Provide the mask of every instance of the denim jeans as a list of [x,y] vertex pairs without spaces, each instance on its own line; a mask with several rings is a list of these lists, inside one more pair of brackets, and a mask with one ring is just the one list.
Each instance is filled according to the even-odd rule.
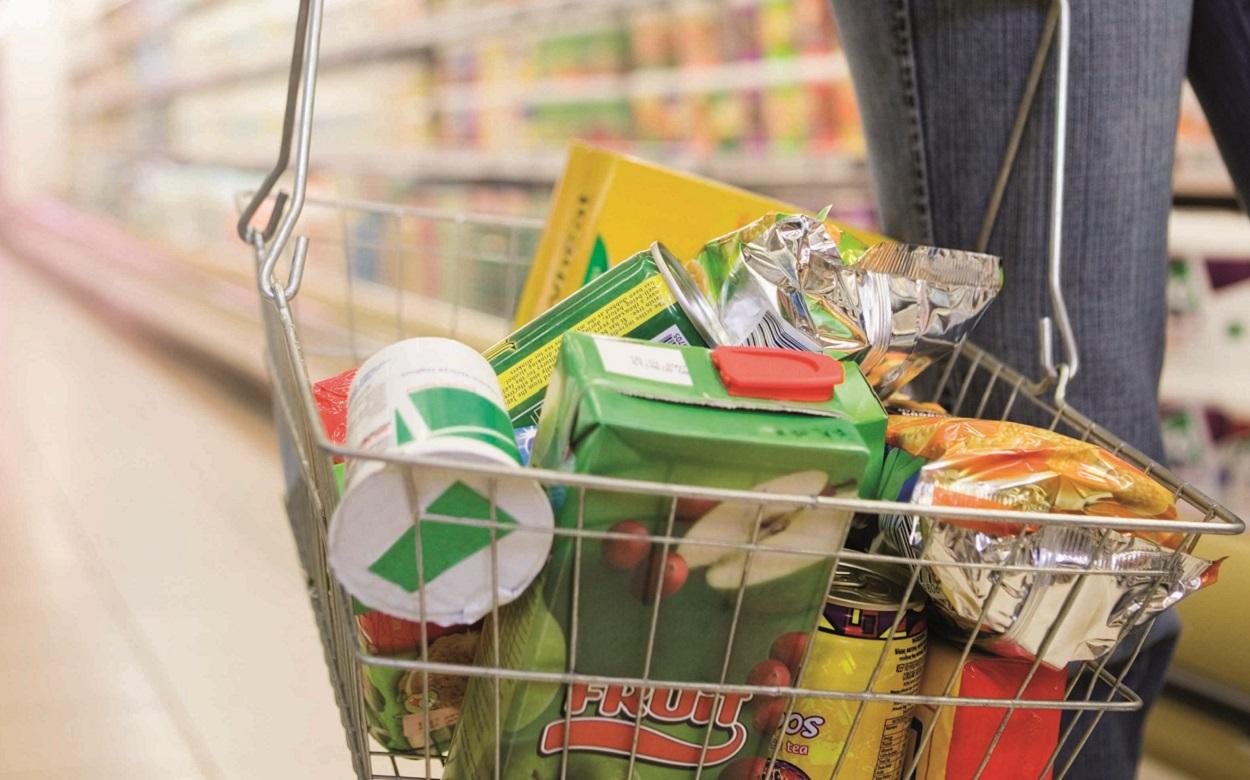
[[[1243,201],[1250,189],[1250,3],[1246,0],[1072,0],[1062,285],[1078,341],[1082,367],[1067,392],[1071,404],[1154,458],[1162,457],[1157,391],[1164,346],[1167,223],[1180,90],[1187,73],[1205,110]],[[832,0],[865,125],[872,177],[884,231],[898,239],[973,249],[1046,16],[1047,0]],[[973,335],[977,342],[1032,377],[1039,374],[1037,320],[1051,311],[1046,283],[1048,222],[1053,134],[1053,60],[1051,56],[987,250],[1002,257],[1006,286]],[[1144,713],[1106,715],[1067,775],[1073,778],[1133,778],[1140,753]],[[1149,705],[1159,693],[1180,625],[1169,611],[1157,622],[1126,681]]]

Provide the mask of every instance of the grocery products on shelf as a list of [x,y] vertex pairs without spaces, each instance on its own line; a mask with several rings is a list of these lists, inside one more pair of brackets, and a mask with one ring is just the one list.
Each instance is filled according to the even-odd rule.
[[[828,6],[819,0],[683,0],[637,3],[612,0],[585,2],[406,3],[395,0],[346,0],[328,5],[323,25],[325,42],[317,123],[319,156],[329,168],[387,170],[392,175],[459,179],[489,177],[498,160],[507,175],[522,174],[546,185],[554,178],[559,163],[526,169],[525,158],[552,151],[574,136],[651,155],[749,172],[752,161],[790,159],[789,172],[811,182],[845,179],[847,167],[813,165],[812,155],[834,161],[862,158],[863,145],[848,76]],[[75,85],[75,115],[84,128],[136,116],[150,116],[158,132],[145,134],[130,126],[106,142],[112,148],[166,152],[177,157],[246,165],[264,157],[258,150],[236,147],[229,138],[271,137],[277,128],[293,9],[223,0],[202,8],[194,5],[163,13],[166,21],[118,44],[110,27],[88,33],[98,44]],[[425,149],[470,153],[471,165],[448,169],[437,154],[413,158],[404,153]],[[225,52],[251,52],[243,62]],[[131,0],[134,12],[153,3]],[[767,184],[768,175],[755,175],[754,184]]]

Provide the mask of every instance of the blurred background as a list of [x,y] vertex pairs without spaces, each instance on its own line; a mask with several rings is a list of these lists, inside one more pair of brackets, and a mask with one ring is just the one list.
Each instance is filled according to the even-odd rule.
[[[250,254],[233,233],[238,193],[256,186],[277,155],[296,3],[253,0],[9,0],[0,2],[0,417],[6,445],[0,453],[0,615],[0,777],[345,777],[349,764],[281,505],[282,476],[268,422],[269,400]],[[853,91],[826,0],[327,0],[310,187],[316,196],[541,218],[571,138],[582,138],[814,208],[832,203],[835,216],[871,227],[874,218]],[[1162,389],[1169,461],[1186,478],[1245,516],[1250,509],[1250,225],[1237,203],[1195,99],[1185,92],[1176,159],[1167,362]],[[1232,556],[1221,585],[1185,603],[1186,631],[1165,701],[1152,718],[1146,777],[1250,777],[1249,542],[1211,538],[1198,552]],[[389,234],[385,221],[360,220],[337,227],[360,246],[348,272],[370,282],[369,248],[415,237]],[[426,295],[448,300],[436,273],[419,279]],[[430,252],[445,234],[416,236]],[[491,310],[466,290],[469,308]]]

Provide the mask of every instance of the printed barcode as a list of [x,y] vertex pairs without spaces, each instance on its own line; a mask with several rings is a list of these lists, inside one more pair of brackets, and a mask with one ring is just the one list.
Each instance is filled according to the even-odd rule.
[[690,346],[690,342],[677,326],[673,325],[658,334],[651,339],[652,342],[683,346]]

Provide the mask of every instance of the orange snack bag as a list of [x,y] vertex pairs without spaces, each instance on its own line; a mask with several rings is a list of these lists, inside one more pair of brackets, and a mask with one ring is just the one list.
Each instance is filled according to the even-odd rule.
[[[1047,430],[1013,422],[937,416],[891,416],[888,421],[887,443],[933,462],[925,467],[929,504],[1105,516],[1171,519],[1177,517],[1173,493],[1128,462],[1098,446]],[[1020,528],[1011,524],[982,521],[961,521],[961,525],[978,526],[995,533],[1012,533]],[[1184,539],[1182,534],[1135,533],[1173,549]]]

